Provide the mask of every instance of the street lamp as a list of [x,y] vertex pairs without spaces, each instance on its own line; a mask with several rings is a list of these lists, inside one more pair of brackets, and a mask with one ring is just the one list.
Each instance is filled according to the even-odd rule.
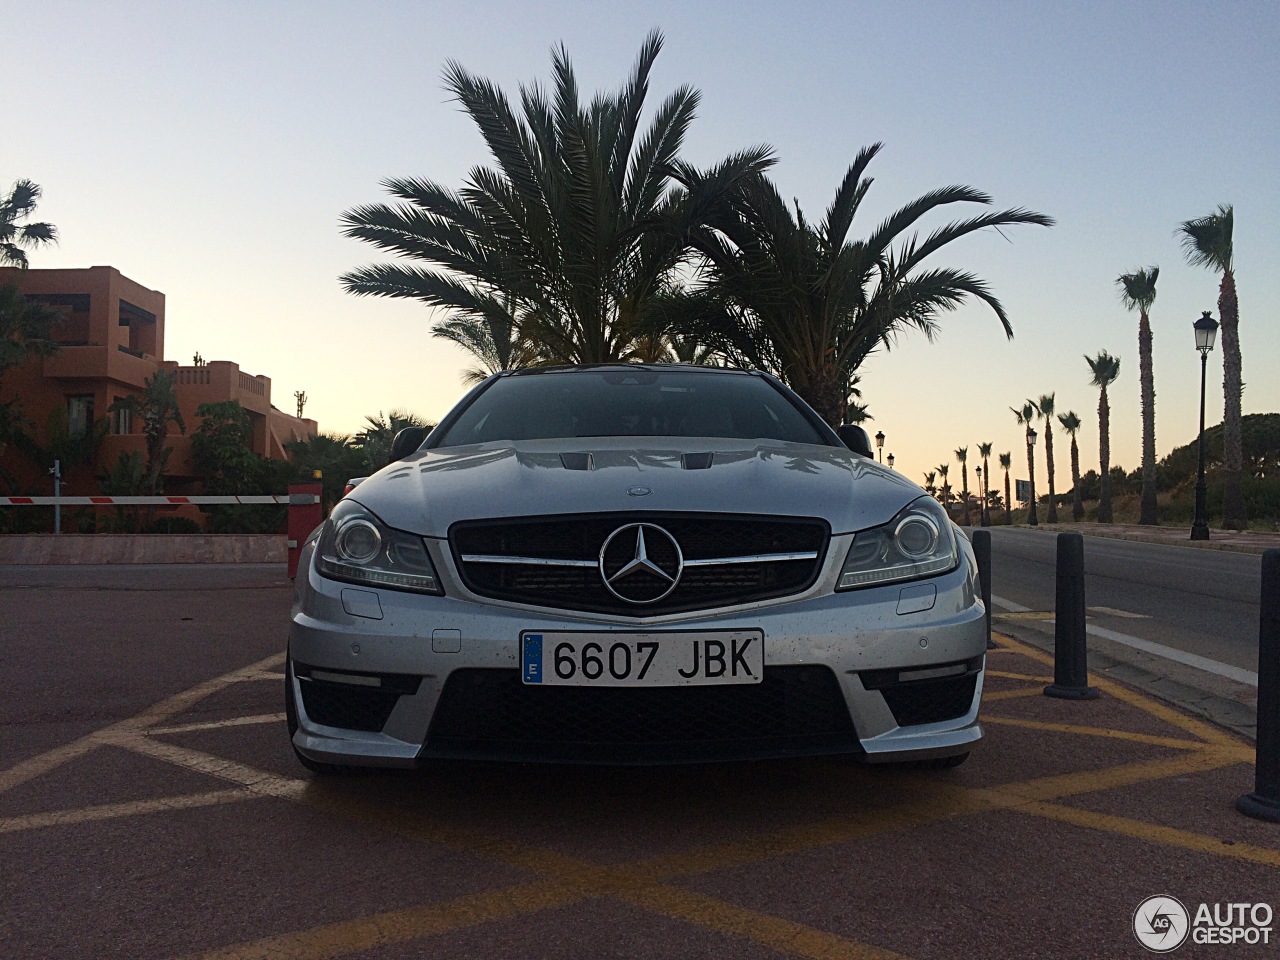
[[980,464],[975,467],[979,487],[983,490],[983,494],[980,504],[980,525],[984,527],[988,526],[988,516],[987,509],[986,488],[982,485],[983,469]]
[[1213,348],[1219,323],[1213,319],[1208,311],[1204,311],[1201,316],[1193,325],[1195,335],[1196,349],[1201,353],[1201,383],[1197,481],[1195,491],[1195,516],[1190,535],[1191,540],[1210,540],[1207,522],[1204,433],[1204,415],[1207,355]]
[[887,458],[887,463],[890,468],[893,469],[895,460],[894,456],[891,452]]
[[878,431],[875,436],[875,440],[877,449],[877,455],[882,461],[882,456],[881,452],[884,445],[885,435],[882,431]]
[[1028,451],[1028,459],[1030,476],[1029,487],[1029,526],[1038,526],[1037,508],[1036,501],[1034,475],[1034,450],[1037,437],[1036,431],[1028,424],[1026,431],[1026,439]]

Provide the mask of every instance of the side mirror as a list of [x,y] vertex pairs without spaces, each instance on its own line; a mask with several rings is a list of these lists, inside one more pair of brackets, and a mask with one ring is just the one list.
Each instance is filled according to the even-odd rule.
[[394,462],[404,459],[416,451],[422,444],[430,431],[428,427],[414,426],[409,426],[398,431],[393,440],[389,456],[389,462]]
[[870,459],[874,459],[870,439],[866,431],[861,426],[845,424],[836,428],[837,435],[851,451]]

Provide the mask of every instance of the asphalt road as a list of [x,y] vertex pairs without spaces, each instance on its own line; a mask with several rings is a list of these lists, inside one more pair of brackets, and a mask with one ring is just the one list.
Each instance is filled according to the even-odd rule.
[[[1234,799],[1254,785],[1252,747],[1223,731],[1101,676],[1102,698],[1081,703],[1042,696],[1052,658],[1003,634],[989,656],[983,707],[984,741],[967,764],[943,772],[870,768],[833,758],[655,769],[432,763],[415,772],[312,777],[292,757],[282,712],[283,642],[291,589],[281,567],[0,568],[0,843],[0,960],[199,957],[208,960],[419,958],[438,960],[648,960],[652,958],[942,960],[963,957],[1146,957],[1133,921],[1146,898],[1165,893],[1189,905],[1265,901],[1280,909],[1280,858],[1275,825],[1239,816]],[[1243,960],[1270,955],[1273,947],[1187,945],[1178,955]]]
[[[1086,601],[1091,625],[1146,640],[1248,671],[1257,671],[1261,557],[1255,555],[1085,536]],[[1056,533],[994,527],[992,531],[992,595],[1034,611],[1054,611]]]

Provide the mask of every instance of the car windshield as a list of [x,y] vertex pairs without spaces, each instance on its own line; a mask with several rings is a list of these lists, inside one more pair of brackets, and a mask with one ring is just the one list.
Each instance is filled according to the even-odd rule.
[[489,386],[433,446],[451,446],[498,441],[591,437],[694,437],[740,439],[768,439],[822,445],[828,442],[794,404],[768,381],[758,376],[638,367],[634,370],[610,368],[505,376]]

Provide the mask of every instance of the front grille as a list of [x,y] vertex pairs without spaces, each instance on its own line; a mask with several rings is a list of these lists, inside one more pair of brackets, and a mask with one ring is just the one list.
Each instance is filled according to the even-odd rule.
[[972,706],[978,674],[970,673],[962,676],[912,681],[886,686],[880,689],[898,726],[907,726],[953,720],[964,716]]
[[859,751],[860,747],[836,677],[824,666],[767,667],[760,684],[634,688],[597,688],[522,684],[517,670],[459,669],[449,675],[433,718],[422,756],[618,763],[746,758]]
[[[456,524],[450,529],[450,543],[463,581],[471,591],[486,597],[560,609],[639,616],[649,616],[768,599],[797,593],[812,585],[820,569],[829,537],[829,525],[818,519],[747,516],[636,513],[473,521]],[[604,583],[598,563],[604,545],[618,528],[639,522],[664,529],[678,543],[685,565],[675,588],[662,596],[670,582],[642,571],[628,577],[627,591],[644,602],[629,602],[614,595]],[[651,558],[662,565],[674,561],[674,552],[664,538],[651,536],[648,546]],[[808,553],[804,559],[783,559],[717,564],[698,561]],[[618,560],[606,560],[606,569],[615,572],[631,555],[633,539],[619,539]],[[573,561],[580,565],[534,564],[528,560]],[[486,557],[482,562],[465,557]]]

